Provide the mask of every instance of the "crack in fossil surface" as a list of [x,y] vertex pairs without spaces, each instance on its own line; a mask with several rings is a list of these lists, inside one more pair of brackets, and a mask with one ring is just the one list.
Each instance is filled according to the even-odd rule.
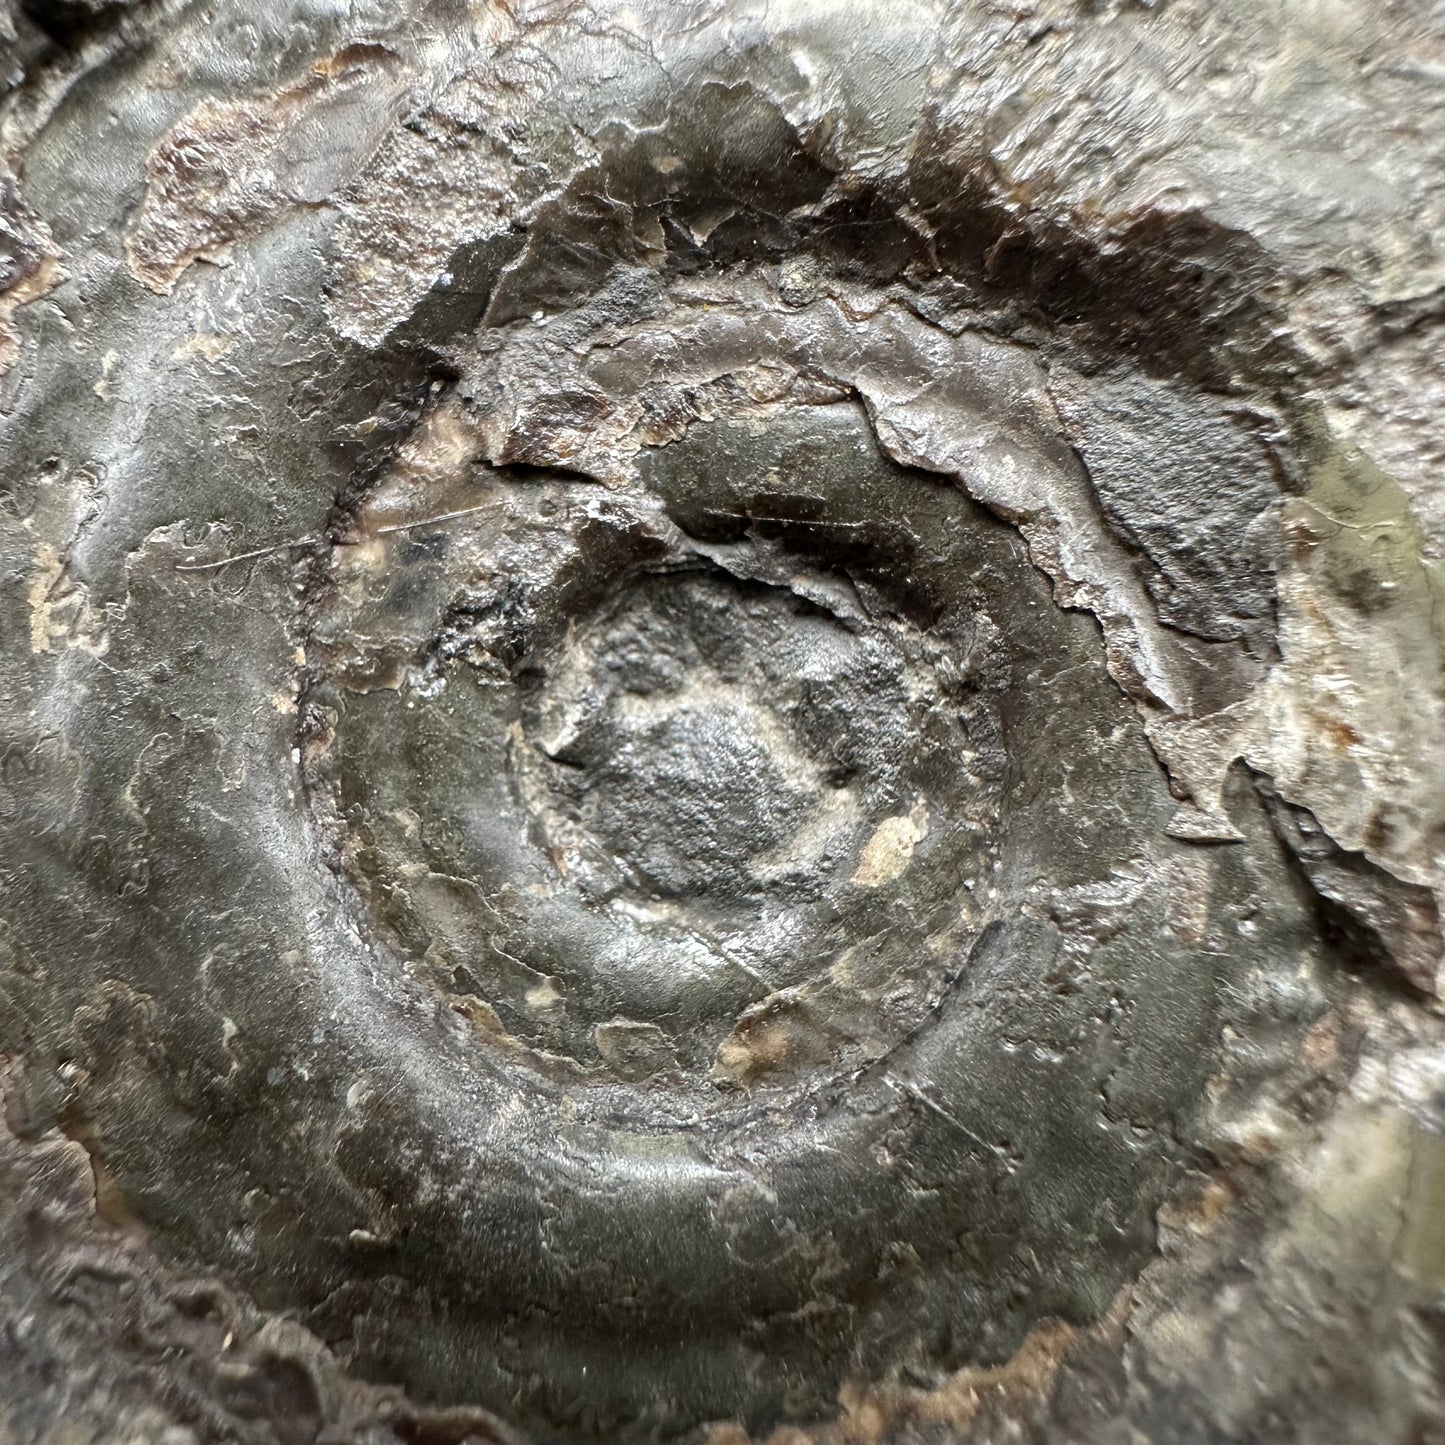
[[0,551],[11,629],[0,648],[0,1029],[3,1070],[0,1437],[24,1441],[592,1442],[1293,1441],[1420,1445],[1445,1430],[1445,1044],[1440,1035],[1445,826],[1445,662],[1435,386],[1445,162],[1445,31],[1427,6],[1062,0],[642,4],[369,0],[353,5],[0,3]]

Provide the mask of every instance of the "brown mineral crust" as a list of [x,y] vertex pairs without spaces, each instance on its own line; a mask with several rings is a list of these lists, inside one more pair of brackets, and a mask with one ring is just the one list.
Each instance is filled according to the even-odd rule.
[[13,325],[13,317],[16,309],[45,295],[66,279],[66,273],[48,227],[24,201],[17,178],[0,165],[0,377],[9,370],[17,360],[19,339]]
[[132,274],[153,291],[167,295],[187,268],[199,260],[223,265],[236,243],[252,239],[296,208],[319,205],[361,165],[374,141],[365,126],[398,91],[396,55],[381,45],[351,45],[314,63],[303,77],[270,95],[240,100],[207,99],[175,124],[146,160],[146,194],[128,228],[124,246]]
[[1046,1427],[1049,1408],[1057,1390],[1061,1372],[1088,1354],[1118,1353],[1126,1335],[1129,1309],[1126,1295],[1122,1293],[1105,1317],[1083,1332],[1061,1321],[1048,1321],[1034,1328],[1007,1363],[993,1368],[965,1367],[934,1388],[845,1384],[840,1388],[838,1417],[819,1427],[783,1426],[758,1438],[736,1424],[711,1425],[704,1436],[705,1445],[873,1445],[930,1440],[987,1441],[1004,1429],[1037,1431]]

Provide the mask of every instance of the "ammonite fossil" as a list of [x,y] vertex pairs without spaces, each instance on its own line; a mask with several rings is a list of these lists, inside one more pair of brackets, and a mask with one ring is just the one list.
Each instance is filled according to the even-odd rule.
[[1429,7],[1056,0],[641,4],[76,2],[9,12],[0,209],[5,582],[0,939],[7,1108],[0,1420],[15,1440],[604,1441],[1432,1441],[1445,1429],[1445,1062],[1438,1003],[1444,817],[1439,342],[1445,28]]

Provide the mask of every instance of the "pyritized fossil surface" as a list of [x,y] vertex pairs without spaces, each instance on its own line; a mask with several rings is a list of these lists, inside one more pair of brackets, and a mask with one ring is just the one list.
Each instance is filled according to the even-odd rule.
[[0,545],[6,600],[0,695],[1,1437],[27,1441],[689,1441],[704,1445],[973,1441],[1426,1442],[1445,1433],[1445,1047],[1440,1020],[1445,831],[1441,214],[1445,197],[1445,18],[1429,5],[1008,0],[676,4],[15,0],[0,6]]

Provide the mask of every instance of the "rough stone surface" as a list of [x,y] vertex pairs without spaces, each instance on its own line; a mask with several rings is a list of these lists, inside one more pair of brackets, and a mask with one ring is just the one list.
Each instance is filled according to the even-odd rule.
[[1441,338],[1445,284],[1445,14],[1437,5],[1326,0],[773,0],[769,3],[0,1],[0,962],[0,1439],[31,1441],[583,1442],[1321,1442],[1416,1445],[1445,1439],[1445,769]]

